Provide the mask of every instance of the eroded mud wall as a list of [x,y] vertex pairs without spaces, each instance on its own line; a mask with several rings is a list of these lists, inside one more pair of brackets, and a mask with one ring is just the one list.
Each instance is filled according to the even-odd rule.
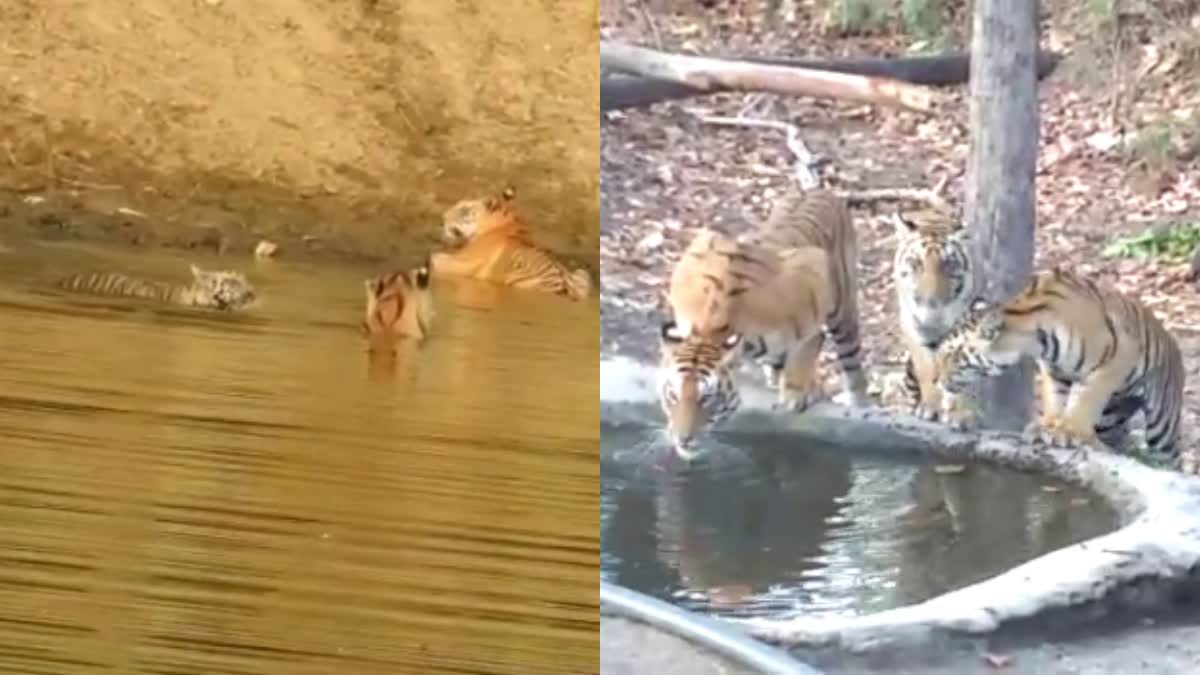
[[[213,0],[7,0],[0,7],[0,189],[19,210],[22,196],[43,195],[56,214],[35,218],[37,227],[71,230],[70,236],[113,234],[144,244],[219,233],[237,240],[268,236],[319,241],[329,248],[394,256],[418,244],[411,240],[435,227],[439,211],[461,196],[514,182],[532,222],[552,234],[552,245],[595,260],[598,238],[598,25],[596,3],[535,0],[429,2],[414,0],[279,0],[257,3]],[[94,215],[106,213],[109,219],[88,231]]]

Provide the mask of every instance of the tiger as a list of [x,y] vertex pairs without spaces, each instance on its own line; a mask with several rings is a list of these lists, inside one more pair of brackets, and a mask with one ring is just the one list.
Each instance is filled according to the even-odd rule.
[[362,333],[368,340],[370,350],[375,351],[385,347],[394,348],[396,339],[407,337],[422,341],[428,334],[435,314],[430,283],[430,263],[428,256],[422,265],[409,269],[389,272],[364,281],[366,300],[365,317],[361,324]]
[[1178,343],[1151,310],[1137,300],[1059,267],[1036,274],[1012,300],[997,306],[977,299],[958,327],[938,346],[937,357],[938,386],[963,394],[983,377],[999,375],[1026,355],[1038,362],[1041,385],[1042,413],[1037,436],[1045,443],[1061,447],[1080,447],[1098,440],[1116,450],[1128,433],[1128,420],[1140,409],[1145,417],[1147,447],[1156,455],[1177,460],[1185,372]]
[[498,195],[461,200],[444,212],[442,239],[452,250],[432,254],[432,270],[434,274],[474,278],[520,289],[533,290],[561,295],[577,302],[590,296],[592,281],[587,269],[570,269],[547,251],[532,242],[527,227],[515,206],[515,189],[508,185]]
[[913,412],[922,419],[945,421],[958,428],[971,427],[975,421],[970,411],[963,407],[957,395],[943,391],[936,385],[935,354],[938,345],[968,311],[978,292],[978,275],[972,250],[973,240],[969,230],[960,226],[958,220],[941,211],[929,210],[905,215],[896,211],[892,216],[898,242],[893,261],[893,280],[898,302],[901,342],[906,350],[904,388],[913,404]]
[[58,281],[57,286],[64,290],[77,293],[145,299],[171,304],[230,311],[249,307],[257,301],[257,292],[241,272],[229,270],[204,270],[193,264],[190,268],[193,278],[190,284],[183,285],[153,280],[142,279],[115,272],[95,272],[74,274]]
[[732,376],[732,365],[739,356],[747,356],[761,367],[769,385],[778,390],[778,408],[802,412],[823,397],[816,373],[818,357],[827,333],[833,340],[845,394],[856,408],[870,404],[860,334],[857,279],[858,241],[846,202],[832,192],[816,189],[789,192],[775,204],[768,218],[756,230],[736,240],[710,229],[699,230],[672,271],[667,298],[674,316],[662,325],[658,393],[676,451],[685,454],[697,438],[729,416],[741,404]]

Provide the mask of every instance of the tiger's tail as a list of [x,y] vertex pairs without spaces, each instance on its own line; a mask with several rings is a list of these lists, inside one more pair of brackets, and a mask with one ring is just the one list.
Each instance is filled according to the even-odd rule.
[[1152,365],[1145,387],[1145,406],[1146,440],[1148,448],[1157,455],[1177,459],[1180,451],[1178,443],[1182,413],[1185,371],[1180,350],[1176,344],[1167,337],[1157,339],[1157,349],[1147,348],[1158,352],[1158,363]]

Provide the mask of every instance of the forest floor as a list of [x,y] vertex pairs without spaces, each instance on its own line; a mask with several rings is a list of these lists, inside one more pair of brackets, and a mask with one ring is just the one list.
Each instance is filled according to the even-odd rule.
[[[1040,84],[1041,139],[1037,180],[1036,267],[1064,264],[1136,296],[1152,308],[1181,341],[1188,373],[1184,447],[1197,447],[1200,424],[1200,295],[1187,250],[1200,239],[1200,9],[1195,2],[1140,4],[1121,11],[1119,35],[1115,19],[1093,2],[1054,0],[1043,4],[1042,46],[1065,55],[1055,72]],[[795,164],[781,130],[718,125],[704,121],[714,116],[764,119],[796,125],[810,151],[833,160],[822,173],[826,185],[847,192],[892,188],[936,188],[949,204],[960,205],[968,146],[968,109],[965,85],[942,90],[948,99],[934,116],[845,102],[735,92],[656,104],[648,109],[609,111],[601,120],[601,184],[602,354],[655,358],[658,324],[668,314],[663,295],[669,271],[697,227],[710,226],[735,234],[764,218],[773,198],[786,189]],[[661,11],[653,0],[606,0],[602,4],[603,37],[680,52],[719,55],[753,54],[794,57],[897,56],[935,43],[950,50],[967,47],[968,8],[945,5],[937,38],[917,40],[898,14],[868,13],[861,32],[840,30],[823,3],[844,7],[878,7],[879,3],[820,0],[794,3],[790,17],[772,12],[765,3],[671,3],[672,12]],[[898,203],[873,201],[854,208],[862,253],[860,264],[862,323],[873,386],[886,404],[899,404],[901,351],[895,336],[896,310],[891,277],[895,237],[885,217]],[[1141,235],[1155,240],[1131,249],[1161,245],[1169,254],[1139,258],[1106,255],[1120,239]],[[827,389],[836,392],[833,369],[826,367]]]

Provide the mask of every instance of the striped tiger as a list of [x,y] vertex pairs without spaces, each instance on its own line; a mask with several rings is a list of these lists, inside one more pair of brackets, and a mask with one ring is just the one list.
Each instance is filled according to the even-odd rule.
[[[696,235],[673,270],[667,298],[675,315],[661,329],[660,397],[676,449],[682,453],[718,417],[712,410],[730,414],[737,406],[730,368],[738,349],[759,364],[779,395],[779,406],[801,412],[823,397],[817,374],[817,360],[827,332],[832,339],[842,376],[843,390],[853,406],[868,406],[867,378],[863,368],[857,292],[858,239],[845,201],[827,190],[793,191],[776,203],[770,216],[758,229],[737,240],[705,228]],[[693,389],[710,397],[707,404],[688,392]]]
[[459,201],[443,213],[443,240],[452,250],[433,254],[431,265],[434,274],[474,278],[516,288],[558,294],[577,301],[588,297],[591,290],[591,277],[586,269],[571,269],[531,241],[527,227],[514,206],[515,190],[509,185],[498,195]]
[[1014,299],[997,307],[978,300],[963,321],[940,345],[936,356],[940,387],[963,394],[982,377],[998,375],[1027,355],[1038,362],[1042,384],[1042,414],[1039,437],[1046,443],[1069,448],[1087,444],[1097,438],[1116,449],[1127,434],[1129,418],[1140,409],[1145,415],[1147,444],[1154,453],[1176,459],[1185,375],[1179,345],[1150,309],[1133,298],[1059,268],[1037,273]]
[[977,293],[978,280],[969,230],[961,227],[955,218],[936,210],[928,210],[905,215],[898,212],[892,215],[898,241],[893,267],[893,279],[898,301],[901,341],[908,353],[905,364],[905,389],[913,403],[914,414],[924,419],[933,420],[941,419],[961,428],[973,425],[972,413],[962,406],[956,394],[941,391],[935,384],[935,352],[938,345],[968,311]]
[[257,300],[257,292],[241,272],[229,270],[205,270],[191,264],[192,283],[184,285],[137,278],[114,272],[96,272],[75,274],[58,281],[57,286],[71,292],[152,300],[164,303],[222,310],[234,310],[246,308]]
[[361,325],[363,335],[367,338],[372,351],[394,348],[396,339],[407,337],[423,340],[428,333],[435,315],[430,284],[430,268],[428,257],[423,264],[412,269],[389,272],[365,281],[366,306],[365,317]]

